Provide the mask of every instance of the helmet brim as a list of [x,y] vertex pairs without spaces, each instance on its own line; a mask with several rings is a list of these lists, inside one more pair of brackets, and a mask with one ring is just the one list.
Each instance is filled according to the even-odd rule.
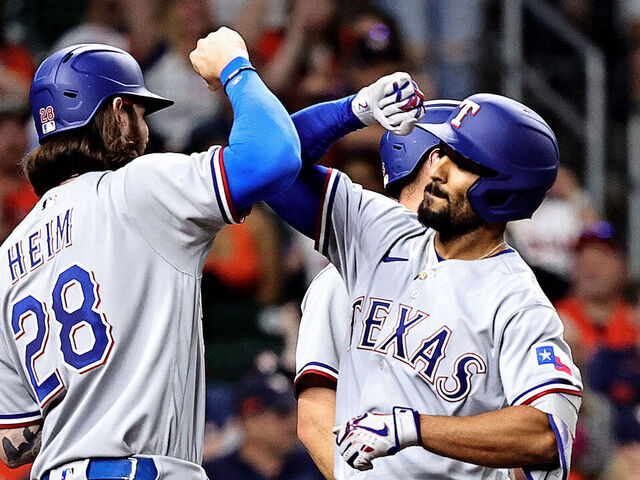
[[432,134],[438,138],[443,142],[449,145],[452,143],[455,143],[456,137],[455,133],[449,122],[446,122],[437,124],[431,123],[420,123],[416,124],[416,128],[420,128]]
[[145,116],[156,112],[169,107],[175,103],[174,101],[158,95],[148,91],[146,93],[138,95],[133,94],[129,94],[126,96],[130,96],[138,100],[141,104],[145,106]]

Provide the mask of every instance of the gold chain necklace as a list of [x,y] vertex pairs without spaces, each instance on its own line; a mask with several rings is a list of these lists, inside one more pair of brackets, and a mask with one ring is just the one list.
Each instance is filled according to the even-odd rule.
[[478,260],[490,257],[490,256],[498,251],[501,247],[506,246],[506,242],[503,240],[495,246],[489,251],[483,255],[477,258],[476,260]]

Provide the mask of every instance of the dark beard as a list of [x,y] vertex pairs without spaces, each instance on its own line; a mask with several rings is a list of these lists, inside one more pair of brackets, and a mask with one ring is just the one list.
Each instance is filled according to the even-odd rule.
[[428,200],[424,199],[418,209],[418,219],[422,224],[435,230],[440,234],[440,238],[445,242],[449,240],[463,235],[477,229],[485,223],[473,210],[466,197],[457,197],[450,201],[448,195],[435,184],[431,183],[424,189],[440,198],[449,199],[448,203],[441,211],[434,211],[430,209]]

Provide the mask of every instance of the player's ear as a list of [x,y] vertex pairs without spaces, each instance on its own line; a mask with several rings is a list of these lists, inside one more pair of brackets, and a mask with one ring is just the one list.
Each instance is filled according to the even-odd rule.
[[428,156],[426,163],[429,169],[441,156],[441,151],[439,147],[434,147],[431,151]]
[[129,118],[127,113],[123,107],[125,105],[122,97],[114,97],[111,101],[111,108],[115,118],[118,124],[123,125],[127,124]]

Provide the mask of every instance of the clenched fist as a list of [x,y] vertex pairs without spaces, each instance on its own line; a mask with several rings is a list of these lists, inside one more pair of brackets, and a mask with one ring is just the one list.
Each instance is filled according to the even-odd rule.
[[210,90],[214,90],[220,87],[218,83],[222,71],[227,64],[236,57],[243,57],[249,59],[246,45],[242,37],[236,32],[226,27],[222,27],[214,32],[208,34],[207,37],[198,40],[196,48],[190,53],[189,58],[194,69],[207,83]]

